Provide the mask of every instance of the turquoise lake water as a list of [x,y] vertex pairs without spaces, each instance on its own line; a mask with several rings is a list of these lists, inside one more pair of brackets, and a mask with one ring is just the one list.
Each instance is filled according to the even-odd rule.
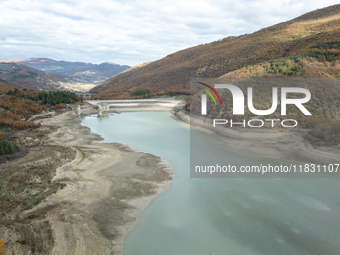
[[[170,112],[127,112],[103,118],[86,117],[82,119],[82,124],[91,128],[92,132],[100,134],[108,142],[118,142],[144,152],[148,152],[166,159],[174,170],[175,176],[168,190],[157,196],[149,208],[137,216],[141,222],[127,237],[124,247],[124,255],[173,255],[280,254],[340,254],[340,179],[247,179],[243,178],[223,179],[190,179],[190,126],[172,119]],[[221,153],[231,162],[240,162],[250,165],[255,162],[272,163],[277,161],[244,155],[230,148],[217,139],[205,133],[193,130],[198,144],[204,144],[206,153],[211,154]]]

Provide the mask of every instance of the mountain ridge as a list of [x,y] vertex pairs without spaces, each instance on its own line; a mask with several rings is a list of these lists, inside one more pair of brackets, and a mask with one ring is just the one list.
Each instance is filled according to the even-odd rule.
[[108,79],[117,74],[130,68],[130,66],[125,65],[121,65],[108,62],[103,63],[99,64],[94,64],[87,62],[80,62],[58,61],[53,59],[45,58],[14,58],[12,59],[6,59],[0,60],[0,63],[14,63],[19,65],[23,65],[42,71],[50,73],[62,75],[71,77],[80,83],[89,83],[98,84]]
[[59,90],[80,91],[86,91],[94,87],[96,85],[89,83],[88,84],[79,82],[71,77],[63,76],[65,75],[49,73],[32,68],[28,66],[15,64],[16,63],[0,63],[0,79],[4,80],[11,83],[15,84],[16,87],[37,90],[55,91]]
[[173,53],[161,59],[138,68],[128,70],[111,78],[100,84],[91,90],[93,92],[99,92],[96,98],[100,99],[123,98],[131,98],[131,92],[138,90],[148,89],[152,92],[151,96],[168,95],[181,93],[189,94],[189,90],[190,78],[215,78],[249,65],[300,54],[308,54],[314,50],[312,47],[323,42],[334,41],[340,38],[340,5],[335,5],[310,12],[288,21],[264,28],[251,34],[247,34],[231,38],[229,37],[210,43],[196,46]]

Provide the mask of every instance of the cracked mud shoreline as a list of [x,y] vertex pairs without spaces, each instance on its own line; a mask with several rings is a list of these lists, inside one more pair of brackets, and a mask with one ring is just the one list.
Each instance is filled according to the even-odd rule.
[[49,254],[123,254],[123,242],[126,235],[136,224],[136,214],[144,210],[150,203],[154,196],[165,190],[168,186],[173,174],[168,165],[160,158],[151,154],[134,151],[127,146],[115,143],[93,143],[102,139],[99,135],[91,133],[88,127],[81,126],[81,119],[72,112],[65,113],[41,120],[42,125],[59,126],[57,130],[50,134],[44,144],[51,145],[58,145],[73,149],[76,153],[74,160],[57,168],[56,173],[51,182],[67,184],[64,188],[49,196],[34,208],[23,213],[22,218],[36,211],[47,210],[46,219],[50,224],[54,243]]

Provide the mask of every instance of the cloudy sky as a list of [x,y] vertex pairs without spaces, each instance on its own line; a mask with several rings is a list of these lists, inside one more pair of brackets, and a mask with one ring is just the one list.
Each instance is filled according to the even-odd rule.
[[199,44],[211,42],[228,36],[249,33],[274,24],[291,19],[310,11],[339,3],[338,0],[303,0],[299,1],[281,0],[259,0],[255,1],[247,0],[224,0],[220,1],[204,0],[146,0],[142,1],[128,0],[12,0],[0,0],[0,59],[24,57],[46,57],[60,60],[99,63],[107,61],[121,64],[134,65],[149,61],[156,60],[176,51]]

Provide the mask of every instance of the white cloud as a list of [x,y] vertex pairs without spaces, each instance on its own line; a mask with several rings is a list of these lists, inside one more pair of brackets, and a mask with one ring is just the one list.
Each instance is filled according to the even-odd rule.
[[1,13],[0,20],[0,58],[29,57],[47,57],[60,60],[94,62],[98,63],[107,61],[131,65],[161,58],[173,52],[199,44],[206,43],[232,35],[236,35],[253,32],[259,29],[293,18],[310,11],[337,3],[337,0],[313,1],[304,0],[300,1],[282,0],[273,1],[267,0],[259,0],[255,1],[245,0],[238,1],[230,0],[215,1],[205,0],[152,0],[138,1],[98,0],[94,1],[66,0],[53,1],[39,0],[2,0],[0,4]]

